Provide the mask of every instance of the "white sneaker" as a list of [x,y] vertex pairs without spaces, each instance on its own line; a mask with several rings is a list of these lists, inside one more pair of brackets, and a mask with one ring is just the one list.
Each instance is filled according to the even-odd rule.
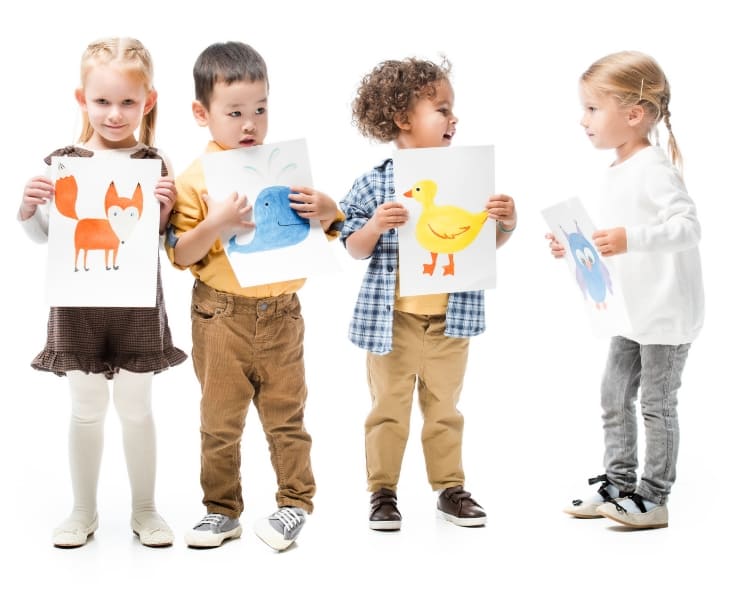
[[269,546],[279,551],[284,550],[290,546],[295,540],[300,532],[305,522],[306,514],[302,508],[285,506],[280,508],[274,513],[268,517],[260,519],[255,523],[255,532],[257,536]]
[[227,539],[232,539],[240,537],[242,530],[239,520],[217,513],[209,513],[203,518],[189,531],[185,535],[185,541],[188,546],[200,548],[218,547]]

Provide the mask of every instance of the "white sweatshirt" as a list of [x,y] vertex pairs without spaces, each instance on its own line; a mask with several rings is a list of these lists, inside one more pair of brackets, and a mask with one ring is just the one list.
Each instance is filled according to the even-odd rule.
[[620,335],[642,344],[663,344],[674,345],[691,342],[699,335],[704,319],[704,295],[700,256],[697,246],[701,237],[701,230],[694,203],[688,195],[682,179],[661,148],[653,146],[641,150],[625,161],[609,168],[600,195],[602,210],[600,218],[602,228],[625,227],[627,235],[627,253],[610,258],[619,276],[632,329],[632,333]]

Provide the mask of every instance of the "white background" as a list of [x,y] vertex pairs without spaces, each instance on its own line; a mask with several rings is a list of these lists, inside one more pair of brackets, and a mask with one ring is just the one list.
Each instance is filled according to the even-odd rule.
[[[4,306],[0,505],[5,510],[0,543],[3,589],[309,588],[620,589],[744,588],[749,586],[752,519],[750,336],[752,328],[749,239],[753,208],[750,182],[752,122],[751,23],[739,2],[478,2],[266,2],[100,2],[17,2],[0,24],[4,140],[0,162],[3,179]],[[158,430],[158,507],[177,533],[177,544],[161,551],[141,547],[129,531],[129,496],[116,413],[110,410],[99,498],[100,530],[85,548],[65,552],[51,547],[50,531],[71,509],[66,445],[69,405],[66,380],[32,370],[28,363],[43,345],[47,313],[42,292],[46,251],[25,238],[14,218],[23,187],[48,152],[75,140],[80,127],[74,97],[81,52],[89,41],[107,35],[138,36],[153,53],[159,94],[158,143],[179,171],[203,150],[208,135],[191,120],[193,60],[208,43],[239,39],[254,45],[267,60],[271,81],[269,142],[306,137],[316,186],[339,201],[356,177],[389,153],[393,146],[371,144],[351,126],[349,105],[361,77],[381,60],[411,56],[451,59],[459,125],[454,145],[495,145],[497,190],[515,196],[520,228],[498,255],[498,287],[488,293],[488,332],[474,339],[461,408],[467,418],[464,451],[467,486],[490,514],[486,528],[466,530],[436,521],[418,440],[420,417],[416,416],[398,493],[405,526],[399,534],[368,531],[362,427],[369,406],[362,352],[346,341],[347,324],[365,264],[347,259],[340,244],[333,244],[344,265],[338,278],[311,279],[300,293],[307,325],[306,358],[310,395],[306,423],[314,439],[313,462],[319,488],[314,512],[295,547],[277,556],[252,535],[253,519],[274,509],[274,481],[256,415],[250,414],[244,442],[245,535],[217,550],[191,551],[181,543],[182,535],[203,513],[199,483],[198,389],[190,361],[155,378],[154,407]],[[703,225],[702,251],[707,297],[707,325],[690,354],[680,396],[681,446],[677,481],[669,504],[671,527],[662,531],[626,532],[601,520],[576,521],[560,513],[563,506],[584,491],[587,477],[601,472],[601,432],[598,388],[607,344],[586,329],[581,301],[563,262],[550,259],[540,209],[578,193],[581,185],[608,164],[611,154],[592,149],[578,124],[577,77],[593,60],[628,47],[656,56],[672,83],[671,118],[686,161],[686,181]],[[189,353],[189,273],[176,271],[163,260],[163,277],[174,340]]]

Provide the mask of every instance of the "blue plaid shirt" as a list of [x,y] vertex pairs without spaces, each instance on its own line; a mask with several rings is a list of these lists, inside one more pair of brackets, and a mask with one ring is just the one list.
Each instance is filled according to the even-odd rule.
[[[349,327],[349,339],[357,346],[377,354],[388,354],[392,348],[393,310],[398,262],[398,238],[396,229],[391,229],[381,235],[371,256],[361,287]],[[393,159],[387,159],[355,181],[350,191],[340,203],[340,208],[346,217],[339,239],[344,243],[350,235],[364,226],[381,204],[395,199]],[[482,333],[485,329],[484,291],[450,292],[447,306],[445,335],[451,337],[469,337]]]

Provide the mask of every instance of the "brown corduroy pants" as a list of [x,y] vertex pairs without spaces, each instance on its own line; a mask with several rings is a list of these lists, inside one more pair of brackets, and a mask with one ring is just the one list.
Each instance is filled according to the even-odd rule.
[[311,513],[315,485],[310,458],[311,439],[304,426],[304,411],[307,394],[303,355],[304,325],[298,297],[295,293],[267,298],[249,298],[217,291],[196,281],[192,299],[193,366],[202,389],[201,406],[201,484],[207,511],[238,518],[244,509],[241,487],[241,440],[250,403],[254,403],[268,442],[271,462],[277,478],[278,490],[276,496],[278,506],[297,506]]

